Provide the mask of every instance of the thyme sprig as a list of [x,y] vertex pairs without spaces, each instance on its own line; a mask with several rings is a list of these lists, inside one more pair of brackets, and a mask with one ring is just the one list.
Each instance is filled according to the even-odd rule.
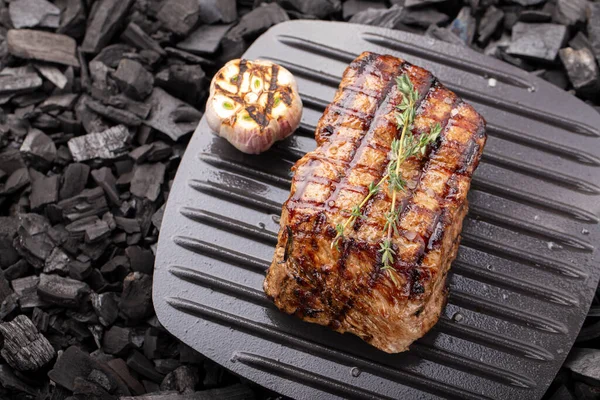
[[341,224],[336,225],[336,235],[331,244],[332,248],[337,247],[339,242],[344,238],[345,231],[354,224],[357,219],[363,218],[362,207],[376,194],[381,190],[381,186],[387,182],[389,191],[392,198],[389,212],[385,214],[386,221],[384,228],[386,235],[380,245],[379,251],[381,254],[382,270],[387,270],[394,284],[398,284],[393,266],[396,252],[393,248],[392,241],[393,235],[399,235],[398,225],[401,211],[397,209],[397,200],[398,194],[406,189],[406,182],[402,176],[400,168],[403,162],[413,156],[425,154],[428,146],[437,139],[441,131],[441,126],[437,123],[431,126],[429,133],[423,133],[416,138],[412,133],[413,125],[416,114],[416,107],[419,97],[419,93],[410,80],[408,73],[396,78],[397,88],[403,96],[402,102],[397,107],[395,116],[398,127],[401,132],[400,138],[396,138],[392,141],[388,164],[384,175],[375,185],[374,181],[369,185],[368,192],[361,202],[350,210],[350,216]]

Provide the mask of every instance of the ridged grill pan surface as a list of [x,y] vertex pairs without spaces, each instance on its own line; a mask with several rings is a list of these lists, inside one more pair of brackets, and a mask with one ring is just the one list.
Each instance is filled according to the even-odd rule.
[[[289,69],[296,77],[305,108],[299,132],[260,156],[246,156],[212,133],[203,119],[191,140],[178,171],[163,218],[156,260],[153,297],[158,318],[167,330],[198,351],[239,374],[280,393],[299,399],[336,398],[386,399],[390,398],[525,399],[541,398],[573,344],[594,295],[600,273],[596,259],[600,233],[600,115],[586,104],[548,83],[511,66],[465,48],[404,32],[333,22],[294,21],[277,25],[259,38],[244,55],[247,59],[270,59]],[[313,135],[318,118],[333,97],[345,68],[362,51],[393,54],[427,69],[481,113],[488,122],[488,142],[469,195],[470,211],[465,220],[461,248],[451,270],[449,302],[438,324],[408,352],[394,355],[383,353],[351,335],[342,335],[279,312],[265,297],[261,286],[275,247],[282,204],[288,196],[292,164],[316,146]]]

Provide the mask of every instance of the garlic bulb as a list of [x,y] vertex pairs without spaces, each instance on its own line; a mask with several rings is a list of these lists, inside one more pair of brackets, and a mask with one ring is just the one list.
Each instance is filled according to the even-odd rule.
[[269,149],[275,141],[281,140],[292,134],[301,121],[302,105],[294,76],[286,69],[272,62],[260,60],[252,61],[236,59],[230,61],[218,71],[211,83],[205,114],[208,124],[212,130],[228,140],[231,144],[244,153],[257,154]]

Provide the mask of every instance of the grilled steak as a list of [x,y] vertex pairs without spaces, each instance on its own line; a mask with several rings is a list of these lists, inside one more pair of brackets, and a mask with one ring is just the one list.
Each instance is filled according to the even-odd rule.
[[[283,206],[277,247],[264,284],[265,292],[281,310],[310,322],[328,326],[339,332],[351,332],[379,349],[391,353],[405,351],[411,343],[422,336],[437,322],[446,299],[446,276],[458,249],[463,219],[467,212],[467,197],[472,175],[479,161],[486,140],[484,120],[476,111],[437,81],[428,71],[391,56],[363,53],[347,67],[332,104],[327,107],[316,128],[317,149],[307,154],[295,164],[290,197]],[[407,73],[419,95],[412,134],[416,137],[428,133],[434,123],[439,123],[442,129],[438,139],[421,155],[411,157],[399,166],[407,186],[398,194],[399,230],[391,237],[394,252],[393,271],[382,270],[380,246],[386,235],[384,227],[391,200],[387,184],[361,208],[361,215],[336,247],[331,245],[336,235],[336,225],[341,224],[349,217],[351,209],[365,198],[370,184],[378,181],[386,173],[392,140],[400,135],[395,116],[396,107],[403,100],[395,78]]]

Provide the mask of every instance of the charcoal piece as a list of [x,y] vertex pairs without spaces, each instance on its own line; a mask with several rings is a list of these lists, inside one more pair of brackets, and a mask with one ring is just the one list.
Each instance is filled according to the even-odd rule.
[[126,244],[130,246],[133,245],[139,244],[142,238],[142,234],[140,233],[134,233],[127,236]]
[[71,260],[67,254],[59,247],[55,247],[49,257],[45,261],[45,265],[42,271],[47,274],[51,273],[55,273],[68,274],[69,270],[69,264]]
[[148,157],[152,150],[153,146],[153,144],[147,144],[136,148],[129,153],[129,156],[137,163],[141,163],[147,160]]
[[269,4],[263,4],[243,16],[238,24],[229,30],[225,37],[234,38],[253,39],[265,31],[272,26],[285,21],[290,20],[284,9],[280,7],[277,3],[271,3]]
[[567,25],[574,25],[579,22],[584,22],[586,19],[586,11],[590,2],[587,0],[557,0],[553,15],[553,21],[560,24]]
[[127,366],[142,376],[147,378],[155,382],[160,383],[164,378],[164,376],[156,371],[153,364],[143,355],[139,351],[133,350],[127,360]]
[[[29,93],[15,94],[11,99],[11,103],[19,108],[23,108],[28,107],[32,105],[36,105],[43,101],[47,98],[47,94],[40,92],[32,92],[34,93]],[[34,111],[38,113],[38,110]]]
[[10,322],[5,322],[0,324],[0,333],[3,338],[2,349],[0,353],[5,361],[13,368],[20,371],[35,371],[43,367],[53,360],[56,355],[55,350],[44,336],[40,334],[35,326],[27,316],[20,315]]
[[[159,331],[152,327],[147,329],[144,335],[144,339],[143,350],[144,354],[148,359],[153,360],[160,356],[158,349]],[[155,366],[159,372],[165,374],[172,371],[171,370],[165,371],[160,371],[155,361]]]
[[86,33],[81,47],[82,51],[89,53],[97,53],[110,42],[112,38],[119,29],[127,15],[130,8],[135,0],[99,0],[94,6],[88,21]]
[[61,33],[75,38],[79,38],[83,36],[85,32],[87,15],[86,17],[85,5],[83,0],[64,0],[65,7],[61,15],[61,21],[57,33]]
[[19,297],[23,295],[29,291],[36,291],[39,284],[40,278],[37,276],[33,275],[27,277],[15,279],[11,282],[12,287],[14,291]]
[[123,359],[117,358],[107,362],[107,365],[125,382],[127,386],[134,394],[139,395],[145,393],[145,390],[141,383],[135,378],[132,375],[126,363]]
[[168,67],[156,75],[156,84],[161,87],[174,96],[196,107],[203,107],[204,97],[206,93],[206,75],[202,68],[198,65],[177,65],[176,64]]
[[14,293],[10,286],[10,284],[5,275],[4,272],[0,271],[0,303],[4,301],[6,298]]
[[205,66],[214,66],[214,61],[182,50],[171,47],[166,47],[165,50],[168,56],[183,60],[184,61],[191,64],[199,64]]
[[36,388],[29,384],[25,382],[20,378],[16,376],[12,368],[8,365],[4,364],[0,364],[0,384],[3,388],[25,394],[35,397],[38,397],[40,394]]
[[99,114],[107,119],[115,122],[121,124],[128,126],[139,126],[141,122],[140,118],[136,115],[128,111],[120,109],[110,106],[106,106],[101,103],[91,99],[86,100],[86,106],[95,112]]
[[33,180],[31,193],[29,197],[30,201],[30,206],[32,210],[37,210],[48,204],[58,202],[59,182],[59,176],[57,175],[47,177],[43,176]]
[[38,129],[30,129],[20,148],[24,158],[29,161],[30,165],[44,169],[48,169],[56,158],[57,150],[55,145],[51,138]]
[[585,49],[583,48],[588,49],[593,53],[592,45],[591,43],[585,34],[581,32],[578,32],[569,42],[569,47],[570,47],[576,50]]
[[128,257],[120,255],[112,258],[106,263],[102,266],[100,270],[103,275],[110,281],[121,281],[129,274],[130,270],[130,265]]
[[142,383],[145,389],[145,392],[149,394],[157,392],[160,392],[160,385],[154,382],[147,380],[142,380]]
[[518,21],[539,23],[540,22],[550,22],[552,19],[552,13],[545,11],[547,10],[526,9],[521,12],[518,16]]
[[76,53],[77,46],[75,40],[69,37],[64,35],[47,32],[24,29],[12,29],[7,32],[6,41],[9,53],[16,57],[50,62],[79,67],[79,62]]
[[85,164],[79,163],[72,163],[66,167],[63,173],[62,185],[59,194],[59,199],[63,200],[75,196],[83,191],[87,182],[90,170],[90,167]]
[[40,282],[37,288],[38,293],[41,298],[49,303],[65,307],[79,307],[84,298],[89,294],[90,290],[89,286],[85,283],[73,279],[61,277],[54,275],[40,274]]
[[98,216],[94,215],[90,215],[79,219],[65,226],[65,228],[71,238],[75,238],[80,240],[84,238],[87,230],[94,227],[94,226],[99,220]]
[[399,27],[402,21],[402,17],[403,11],[402,7],[395,5],[388,9],[367,9],[356,14],[348,21],[352,23],[375,26],[389,28],[393,29]]
[[76,388],[74,384],[77,377],[88,377],[94,369],[101,371],[109,378],[111,387],[116,387],[114,395],[128,396],[131,394],[124,381],[116,374],[114,370],[107,365],[93,358],[76,346],[72,346],[65,350],[61,357],[59,357],[54,367],[48,374],[49,378],[61,386],[72,391]]
[[366,0],[348,0],[343,3],[343,10],[342,14],[344,20],[348,20],[353,16],[358,13],[364,11],[368,9],[380,9],[387,8],[385,4]]
[[[81,312],[73,310],[66,310],[65,315],[68,318],[65,324],[68,330],[75,331],[81,331],[81,326],[70,325],[71,322],[76,322],[80,324],[98,324],[99,322],[97,315],[91,310],[85,312]],[[89,331],[86,331],[84,335],[89,338]]]
[[93,225],[88,227],[85,231],[85,243],[92,244],[104,240],[110,236],[111,230],[106,222],[98,219]]
[[122,94],[112,95],[107,99],[103,100],[106,104],[110,105],[119,109],[125,110],[136,115],[137,116],[142,119],[146,119],[149,114],[151,110],[151,107],[145,103],[136,101]]
[[118,67],[120,61],[125,58],[127,54],[135,53],[135,48],[129,45],[118,43],[117,44],[113,44],[103,48],[94,58],[91,62],[98,62],[109,68],[114,69]]
[[157,141],[152,143],[151,149],[148,155],[148,161],[153,162],[164,160],[168,158],[172,155],[173,151],[173,146],[167,144],[161,141]]
[[45,312],[39,308],[34,308],[33,311],[31,320],[39,332],[44,332],[47,330],[49,321],[49,314]]
[[504,17],[504,12],[500,9],[493,6],[487,8],[480,22],[478,30],[478,42],[483,45],[487,43],[490,39],[498,30],[501,25],[502,21]]
[[19,256],[13,245],[13,240],[17,233],[19,225],[18,220],[13,217],[0,217],[0,268],[5,269],[18,262]]
[[152,201],[156,201],[156,200],[160,194],[162,184],[164,180],[164,176],[166,168],[164,164],[160,163],[154,163],[150,164],[139,164],[134,167],[134,173],[130,190],[132,194],[141,198],[146,198]]
[[29,185],[31,181],[28,169],[26,168],[22,168],[13,172],[8,178],[5,183],[3,187],[0,184],[0,194],[11,194],[16,192],[20,190]]
[[85,104],[89,98],[88,96],[84,95],[79,97],[79,99],[75,107],[76,118],[80,121],[84,129],[88,134],[101,132],[109,129],[109,125],[104,120],[104,119],[94,112],[89,109]]
[[225,371],[221,366],[209,359],[204,359],[203,365],[205,372],[202,384],[204,388],[211,388],[221,386],[224,380],[225,375]]
[[559,50],[566,40],[567,31],[565,26],[554,24],[532,24],[519,22],[513,27],[512,36],[512,42],[506,51],[510,55],[521,57],[535,59],[533,60],[551,62],[555,60]]
[[0,154],[0,167],[5,173],[10,174],[17,170],[26,166],[19,151],[16,149],[4,149]]
[[589,348],[573,348],[570,353],[564,365],[567,368],[572,371],[572,372],[576,378],[591,385],[598,386],[600,385],[600,350]]
[[432,25],[437,25],[444,24],[450,19],[447,15],[438,11],[434,8],[429,7],[427,8],[415,8],[403,10],[401,22],[406,25],[413,26],[417,26],[423,28],[427,28]]
[[131,339],[131,329],[113,326],[105,332],[103,339],[102,348],[106,353],[111,354],[118,356],[124,355],[129,351],[132,346]]
[[202,115],[201,112],[193,108],[186,103],[179,100],[172,96],[162,89],[158,88],[154,88],[151,95],[146,100],[147,104],[151,104],[152,110],[148,119],[143,123],[168,136],[175,142],[185,135],[194,131]]
[[121,36],[121,39],[125,42],[139,49],[151,50],[157,53],[162,56],[166,56],[166,51],[151,37],[138,25],[134,22],[130,22],[129,24]]
[[117,205],[121,204],[118,191],[116,187],[116,180],[109,167],[104,167],[99,169],[91,171],[91,174],[96,184],[102,188],[108,198],[113,204]]
[[113,324],[116,320],[118,316],[118,303],[116,295],[113,293],[109,293],[97,294],[93,293],[91,296],[91,302],[94,309],[98,317],[101,324],[105,326],[109,326]]
[[600,3],[595,2],[590,4],[589,3],[588,14],[587,33],[590,40],[593,52],[599,64],[600,62]]
[[598,88],[600,83],[599,78],[599,71],[593,54],[590,50],[586,48],[579,50],[575,50],[569,47],[559,50],[559,55],[568,75],[569,79],[576,90],[581,91],[594,91]]
[[217,51],[223,38],[232,26],[232,24],[222,24],[220,25],[203,25],[194,31],[182,41],[177,44],[176,47],[193,53],[204,54],[212,54]]
[[152,223],[156,228],[156,229],[160,231],[161,224],[165,208],[165,207],[164,203],[153,215],[151,219]]
[[315,16],[320,19],[324,19],[332,14],[338,14],[342,9],[341,0],[280,0],[281,4],[286,8],[291,8],[296,10],[303,14]]
[[37,74],[33,73],[29,74],[17,76],[5,75],[0,75],[0,94],[11,94],[34,91],[42,86],[42,80]]
[[125,251],[126,254],[130,261],[131,268],[133,271],[142,272],[150,275],[153,273],[154,263],[154,255],[150,250],[144,249],[138,246],[129,246]]
[[108,228],[112,231],[117,228],[116,222],[112,213],[108,212],[102,216],[102,220],[107,224]]
[[110,392],[115,391],[116,387],[113,380],[112,382],[107,375],[102,371],[97,369],[93,369],[88,376],[87,379],[90,382],[92,382],[100,386],[107,391]]
[[177,390],[179,393],[186,394],[192,393],[199,380],[198,377],[198,372],[195,368],[188,366],[181,366],[166,375],[160,386],[160,390],[168,391],[169,390]]
[[60,122],[56,118],[51,115],[43,113],[32,119],[31,124],[35,127],[41,129],[52,129],[52,130],[60,128]]
[[237,19],[237,9],[235,0],[199,0],[200,7],[199,14],[200,21],[205,24],[213,24],[219,21],[226,23],[231,23]]
[[75,161],[83,161],[95,159],[111,159],[116,158],[126,153],[127,146],[126,142],[129,135],[127,128],[123,125],[118,125],[102,132],[89,134],[71,139],[69,140],[68,145]]
[[97,241],[93,243],[83,243],[79,245],[79,250],[91,259],[95,261],[99,259],[105,252],[109,246],[110,246],[111,242],[110,238],[105,238],[105,239]]
[[67,93],[65,94],[60,94],[51,96],[47,98],[39,105],[39,109],[45,112],[49,112],[57,110],[63,110],[68,109],[72,109],[79,96],[78,94]]
[[181,364],[178,360],[174,359],[157,359],[153,361],[156,369],[159,373],[165,374],[169,374],[170,373],[181,366]]
[[[447,1],[448,0],[404,0],[403,2],[405,7],[419,7],[427,5],[430,5],[438,3],[443,3]],[[390,1],[394,4],[399,4],[403,1],[401,0],[392,0]],[[528,1],[526,0],[515,0],[518,1]],[[537,0],[540,1],[546,1],[544,0]]]
[[92,268],[90,275],[85,279],[85,282],[88,283],[92,290],[97,293],[103,293],[107,291],[108,287],[108,282],[104,278],[100,271],[97,269]]
[[134,99],[143,100],[152,92],[152,88],[154,83],[154,79],[151,73],[146,70],[139,62],[128,59],[122,59],[119,63],[117,71],[112,75],[120,90],[124,92],[128,96]]
[[470,7],[463,7],[457,16],[452,22],[449,26],[449,30],[461,39],[462,42],[468,46],[470,46],[473,40],[476,28],[477,20],[472,16]]
[[0,320],[4,321],[9,320],[15,317],[20,312],[19,301],[19,297],[15,292],[5,298],[0,305]]
[[140,232],[141,229],[138,220],[133,218],[127,218],[123,217],[115,216],[115,221],[117,225],[117,227],[123,230],[128,233],[133,233]]
[[133,323],[141,321],[152,315],[154,311],[151,297],[152,291],[152,279],[149,275],[138,272],[133,272],[126,277],[123,283],[123,289],[119,306],[121,313],[125,316],[128,321]]
[[[17,261],[4,270],[4,276],[10,281],[26,276],[30,271],[30,266],[26,260],[22,259]],[[7,252],[3,249],[0,253],[0,260],[3,252]]]
[[45,0],[18,0],[9,2],[9,12],[12,24],[14,28],[44,27],[47,28],[58,28],[60,20],[60,9],[53,4]]
[[92,271],[91,262],[87,261],[88,262],[77,261],[79,260],[73,260],[68,264],[69,272],[69,277],[79,281],[83,281],[88,278]]
[[127,242],[127,234],[124,232],[120,232],[115,234],[114,234],[112,238],[114,244],[117,245],[126,244]]
[[[596,386],[592,386],[587,384],[583,382],[574,382],[574,391],[575,397],[569,393],[569,394],[559,398],[557,396],[557,400],[568,400],[572,399],[583,400],[594,400],[600,398],[600,388]],[[550,399],[550,400],[554,399],[554,397]]]
[[200,10],[200,2],[197,0],[165,0],[156,17],[162,24],[164,28],[178,35],[185,36],[192,30],[198,21]]

